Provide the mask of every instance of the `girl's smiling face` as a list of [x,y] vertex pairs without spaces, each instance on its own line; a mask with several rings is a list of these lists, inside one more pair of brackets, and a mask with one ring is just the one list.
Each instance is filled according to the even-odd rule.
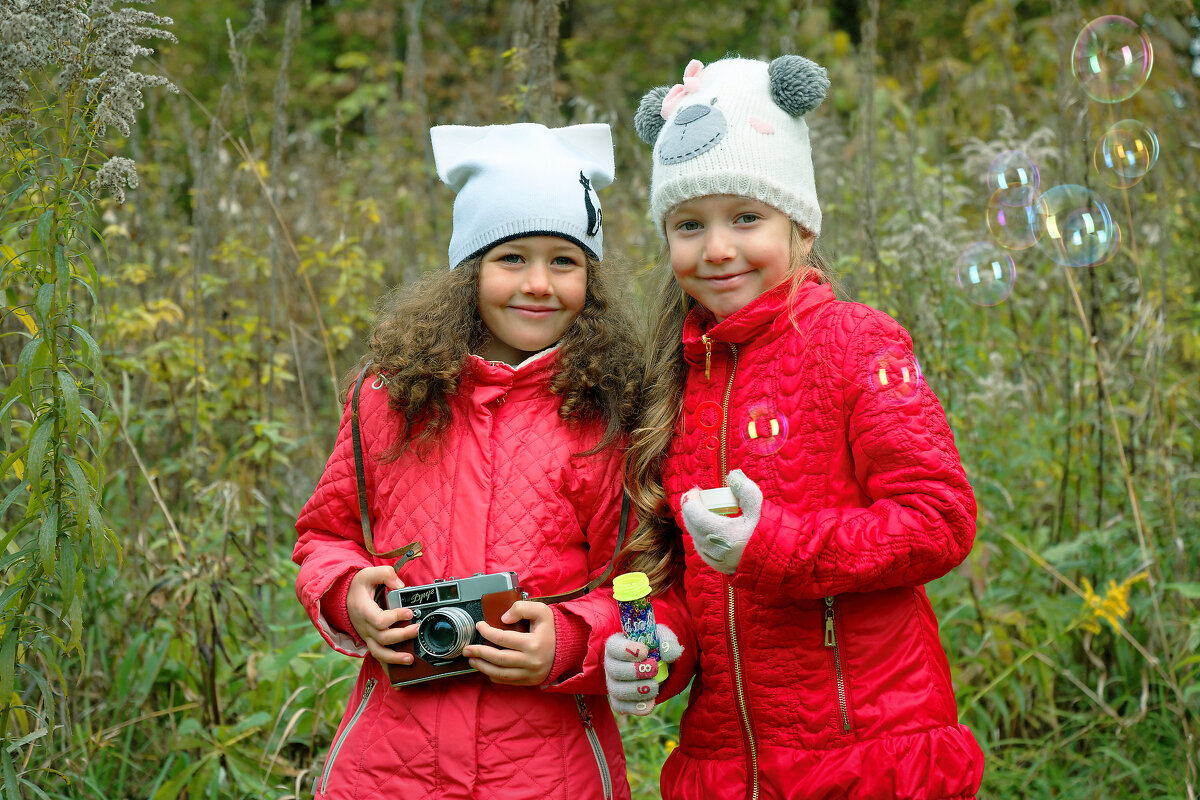
[[805,237],[803,252],[792,254],[791,249],[792,220],[776,208],[756,200],[731,195],[708,195],[684,202],[669,212],[664,222],[672,269],[681,288],[712,313],[719,323],[765,292],[779,285],[793,273],[793,256],[799,261],[811,248],[814,237],[810,234]]
[[582,309],[586,298],[587,262],[583,249],[573,242],[554,236],[527,236],[505,242],[490,249],[483,256],[478,277],[478,307],[480,316],[490,334],[478,355],[490,361],[499,361],[515,366],[530,356],[555,344],[572,324]]

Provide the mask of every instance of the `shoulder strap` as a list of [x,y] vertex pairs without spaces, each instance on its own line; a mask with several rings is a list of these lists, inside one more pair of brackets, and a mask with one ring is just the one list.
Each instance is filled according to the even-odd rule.
[[617,538],[612,557],[604,571],[586,585],[572,591],[560,594],[529,599],[548,604],[557,603],[572,600],[587,594],[604,583],[615,569],[617,558],[623,547],[627,530],[630,502],[628,494],[623,492],[620,519]]
[[393,558],[399,556],[408,556],[404,560],[416,556],[408,551],[416,548],[416,555],[420,555],[420,542],[414,543],[383,553],[377,552],[374,545],[367,498],[364,460],[361,439],[359,413],[359,396],[362,383],[373,360],[365,364],[356,381],[351,398],[351,425],[360,519],[365,548],[371,555],[384,558]]
[[[360,516],[364,545],[371,555],[383,558],[401,557],[396,564],[397,570],[409,560],[422,555],[422,547],[419,541],[382,553],[377,552],[374,545],[368,508],[364,460],[361,440],[359,410],[359,396],[362,383],[373,361],[367,361],[356,380],[351,397],[351,422],[355,469]],[[572,600],[587,594],[605,582],[614,570],[617,558],[623,546],[627,530],[630,502],[628,495],[623,493],[617,541],[610,561],[604,572],[585,585],[569,592],[543,597],[529,598],[535,601],[549,604]]]

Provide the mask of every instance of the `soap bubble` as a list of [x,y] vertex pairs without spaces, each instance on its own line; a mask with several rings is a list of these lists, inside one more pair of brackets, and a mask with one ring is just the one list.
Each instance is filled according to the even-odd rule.
[[987,184],[994,198],[1000,203],[1006,206],[1029,206],[1036,197],[1040,179],[1038,169],[1024,153],[1016,150],[1011,150],[1000,153],[988,166]]
[[1011,256],[1003,249],[991,242],[975,242],[964,249],[955,264],[957,282],[969,300],[977,305],[994,306],[1009,298],[1015,279],[1015,265]]
[[906,404],[918,397],[923,379],[920,367],[914,356],[900,345],[896,344],[882,350],[869,360],[866,386],[883,401],[894,404]]
[[1156,163],[1159,153],[1159,145],[1156,135],[1147,125],[1135,119],[1125,119],[1113,125],[1102,137],[1095,150],[1094,159],[1098,171],[1107,184],[1116,188],[1129,188],[1139,182]]
[[1065,184],[1053,187],[1041,195],[1034,207],[1034,222],[1038,248],[1056,263],[1072,267],[1094,266],[1108,261],[1116,251],[1120,240],[1120,232],[1107,205],[1099,195],[1083,186]]
[[1095,19],[1084,27],[1074,43],[1072,55],[1072,70],[1087,95],[1098,102],[1115,103],[1131,98],[1145,83],[1153,67],[1153,51],[1149,39],[1135,22],[1123,16],[1110,15]]
[[1004,201],[1003,190],[996,190],[989,200],[986,209],[986,221],[989,232],[998,244],[1008,250],[1023,250],[1033,246],[1036,241],[1034,226],[1032,200],[1026,205],[1021,206],[1007,205]]
[[748,452],[757,455],[769,455],[778,451],[786,440],[788,435],[788,424],[786,416],[771,404],[760,404],[751,407],[745,416],[741,417],[738,427]]

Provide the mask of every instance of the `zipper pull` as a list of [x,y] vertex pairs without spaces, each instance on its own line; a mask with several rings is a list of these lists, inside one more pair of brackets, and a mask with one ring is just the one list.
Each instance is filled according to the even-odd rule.
[[833,597],[825,597],[826,606],[825,617],[825,641],[824,643],[826,647],[836,647],[836,642],[834,624]]
[[706,352],[705,361],[705,378],[706,380],[710,378],[711,359],[712,351],[712,340],[704,333],[701,338],[705,345]]

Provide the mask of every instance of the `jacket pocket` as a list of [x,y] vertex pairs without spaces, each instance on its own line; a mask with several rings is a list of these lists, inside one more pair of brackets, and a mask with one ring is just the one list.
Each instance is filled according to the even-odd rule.
[[847,679],[842,644],[838,636],[834,596],[824,598],[825,606],[824,646],[832,653],[832,669],[834,684],[835,713],[839,730],[844,734],[851,733],[852,727],[847,688]]
[[582,695],[575,695],[575,698],[584,730],[596,760],[600,775],[604,800],[612,800],[613,794],[612,779],[606,757],[599,739],[591,720],[591,714]]
[[366,708],[369,700],[377,683],[375,678],[371,678],[366,681],[359,705],[341,732],[332,745],[319,780],[319,792],[323,795],[327,790],[329,777],[340,750],[354,727]]

